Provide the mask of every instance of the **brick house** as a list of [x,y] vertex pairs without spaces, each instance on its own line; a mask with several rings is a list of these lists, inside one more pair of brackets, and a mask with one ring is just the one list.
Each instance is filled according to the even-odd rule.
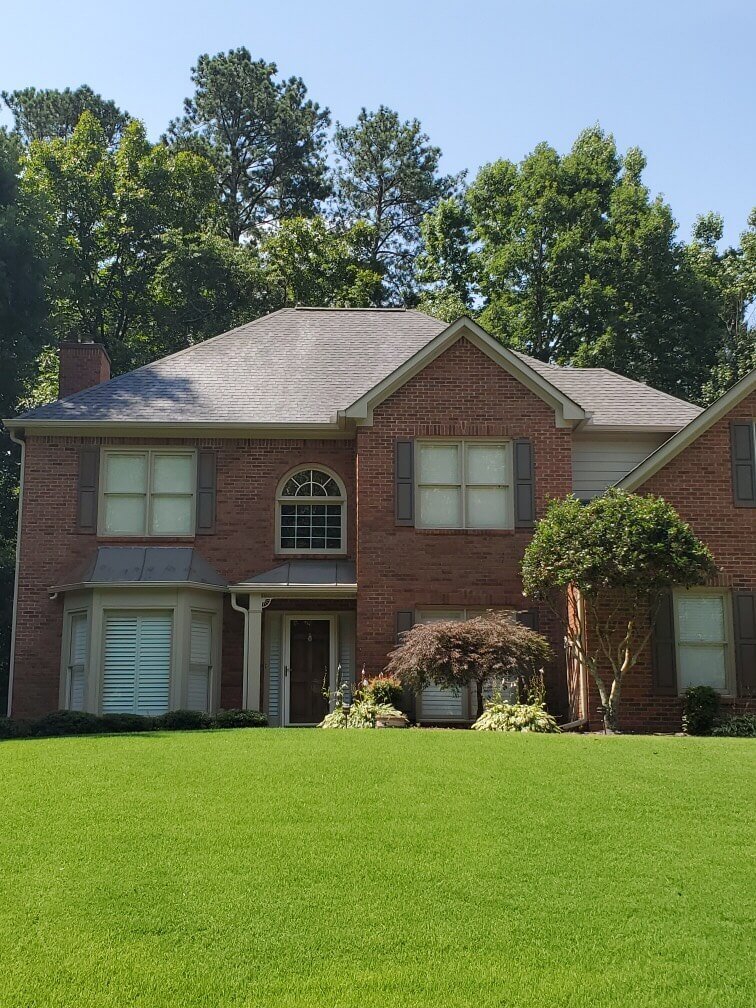
[[[665,493],[708,541],[731,580],[720,591],[754,588],[754,505],[733,506],[727,416],[709,422],[699,408],[603,369],[561,369],[509,351],[468,318],[447,325],[420,312],[401,309],[285,309],[110,381],[106,351],[96,344],[63,344],[61,352],[61,399],[5,423],[24,449],[9,711],[16,718],[61,708],[156,713],[173,708],[253,707],[265,711],[273,725],[306,725],[318,722],[327,708],[322,685],[382,669],[398,635],[414,622],[496,608],[509,609],[550,637],[558,659],[549,673],[551,704],[564,720],[591,716],[592,698],[566,675],[561,629],[522,596],[518,563],[547,499],[574,492],[586,500],[615,482],[645,473],[642,486]],[[431,688],[414,700],[414,716],[422,723],[465,723],[471,716],[470,698]],[[638,693],[633,727],[655,727],[671,715],[679,688],[674,692]],[[738,479],[753,478],[753,394],[731,406],[751,436]],[[704,494],[694,476],[704,462],[711,481]]]

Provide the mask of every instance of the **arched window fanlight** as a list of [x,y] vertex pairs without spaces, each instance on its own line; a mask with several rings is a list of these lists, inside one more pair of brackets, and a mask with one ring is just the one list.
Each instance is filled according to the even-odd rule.
[[345,494],[343,486],[336,476],[324,470],[306,467],[299,470],[287,477],[279,491],[277,504],[278,510],[278,551],[288,553],[314,552],[321,553],[343,553],[345,549]]

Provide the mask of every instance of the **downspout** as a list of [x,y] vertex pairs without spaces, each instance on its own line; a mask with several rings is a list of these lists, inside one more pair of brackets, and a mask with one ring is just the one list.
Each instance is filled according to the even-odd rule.
[[236,592],[231,592],[231,602],[232,608],[238,612],[241,612],[244,616],[243,651],[243,683],[242,706],[245,709],[247,705],[248,687],[248,659],[249,619],[249,609],[238,604]]
[[16,551],[15,558],[14,587],[9,665],[7,708],[7,717],[11,716],[13,689],[16,639],[17,606],[19,582],[21,538],[25,461],[25,440],[9,430],[9,435],[12,441],[21,446],[19,498],[18,503]]

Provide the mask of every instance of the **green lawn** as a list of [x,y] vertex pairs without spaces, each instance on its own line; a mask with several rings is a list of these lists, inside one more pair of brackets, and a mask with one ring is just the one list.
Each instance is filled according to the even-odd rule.
[[0,743],[0,1007],[249,1006],[605,1006],[751,1007],[756,1001],[753,968],[754,881],[753,860],[756,748],[749,740],[503,735],[455,731],[376,731],[242,730]]

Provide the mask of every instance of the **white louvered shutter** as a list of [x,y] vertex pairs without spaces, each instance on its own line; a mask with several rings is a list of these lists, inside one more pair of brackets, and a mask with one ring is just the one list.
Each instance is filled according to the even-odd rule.
[[[455,691],[442,688],[434,684],[430,684],[423,689],[420,696],[420,718],[425,721],[440,721],[463,720],[465,716],[465,699],[463,690]],[[462,620],[466,617],[464,611],[451,610],[453,611],[430,611],[418,614],[417,619],[419,623],[432,623],[449,620]]]
[[192,613],[190,639],[190,661],[188,681],[188,698],[187,705],[189,710],[210,711],[210,693],[212,666],[212,614]]
[[84,711],[85,706],[86,671],[88,652],[88,618],[86,613],[75,613],[71,618],[71,631],[67,705],[70,710]]
[[107,615],[105,629],[105,657],[103,675],[102,711],[106,713],[130,712],[145,715],[158,715],[166,712],[169,707],[171,657],[172,617],[171,613],[130,614],[122,613]]

